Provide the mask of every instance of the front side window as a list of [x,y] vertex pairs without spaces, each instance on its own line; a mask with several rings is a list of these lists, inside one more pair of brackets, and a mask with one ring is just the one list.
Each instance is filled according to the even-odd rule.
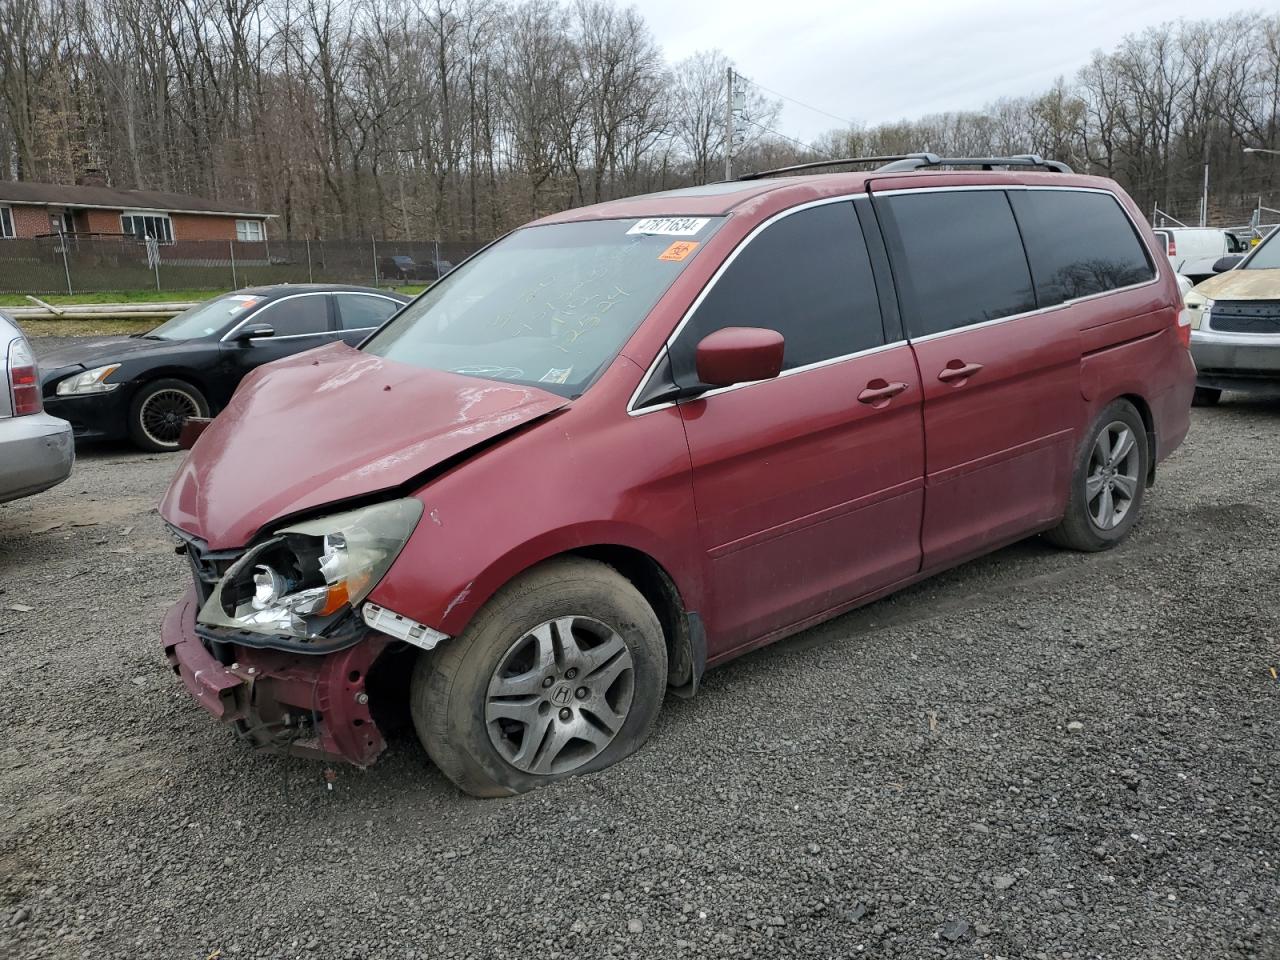
[[379,326],[395,312],[402,304],[383,297],[364,294],[340,293],[335,295],[340,327],[345,330],[365,329]]
[[1115,198],[1105,193],[1064,190],[1011,191],[1010,197],[1023,235],[1040,308],[1049,307],[1075,299],[1150,281],[1156,273],[1133,225]]
[[162,243],[173,243],[174,239],[171,219],[165,215],[137,214],[124,214],[121,218],[122,230],[125,234],[130,235],[141,241],[150,238]]
[[573,222],[527,227],[514,232],[454,270],[406,307],[362,348],[372,354],[421,367],[488,379],[532,385],[569,398],[582,393],[613,358],[674,280],[696,258],[723,221],[719,218],[666,217]]
[[1245,269],[1280,269],[1280,243],[1276,243],[1276,236],[1280,233],[1280,229],[1272,231],[1255,249],[1253,253],[1242,265]]
[[15,235],[11,208],[4,206],[0,206],[0,238],[13,238]]
[[898,284],[908,336],[917,338],[1034,310],[1036,306],[1027,260],[1009,201],[1002,190],[934,191],[887,196],[878,202]]
[[884,344],[883,326],[869,257],[852,202],[845,201],[817,206],[781,218],[746,243],[710,289],[671,348],[672,373],[677,384],[696,384],[696,347],[703,337],[725,327],[763,327],[784,335],[784,371],[843,356]]
[[264,238],[263,222],[254,220],[236,220],[236,237],[239,242],[262,242]]
[[322,333],[328,330],[328,294],[309,294],[290,297],[268,304],[253,319],[253,323],[265,323],[271,326],[276,337]]

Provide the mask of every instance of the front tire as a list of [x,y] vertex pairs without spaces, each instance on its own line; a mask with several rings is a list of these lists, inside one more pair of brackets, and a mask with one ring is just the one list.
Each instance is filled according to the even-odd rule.
[[165,378],[145,384],[131,402],[128,426],[130,437],[137,446],[152,452],[169,452],[178,450],[183,422],[190,417],[208,417],[209,405],[201,391],[187,381]]
[[1059,546],[1082,551],[1094,552],[1109,549],[1125,538],[1136,522],[1143,502],[1149,467],[1148,439],[1144,423],[1132,403],[1117,399],[1104,409],[1092,426],[1078,454],[1072,475],[1070,499],[1062,522],[1047,534],[1049,540]]
[[504,586],[481,610],[464,632],[418,660],[412,681],[411,709],[417,733],[432,760],[460,789],[482,798],[518,794],[563,778],[602,769],[633,754],[650,736],[665,692],[668,659],[662,629],[654,611],[630,582],[605,564],[578,558],[561,558],[546,563]]

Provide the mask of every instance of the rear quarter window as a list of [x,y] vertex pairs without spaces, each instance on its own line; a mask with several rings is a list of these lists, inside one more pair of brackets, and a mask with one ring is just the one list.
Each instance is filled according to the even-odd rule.
[[1116,199],[1108,193],[1065,190],[1026,190],[1009,192],[1024,240],[1040,308],[1149,281],[1155,278],[1155,270],[1136,229]]

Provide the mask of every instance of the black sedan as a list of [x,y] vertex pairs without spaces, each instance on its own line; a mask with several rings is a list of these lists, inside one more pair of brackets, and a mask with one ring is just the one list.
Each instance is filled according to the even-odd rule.
[[41,378],[45,410],[72,423],[76,438],[113,439],[131,438],[139,447],[155,451],[177,450],[182,424],[188,417],[213,415],[227,403],[243,376],[262,364],[336,341],[358,344],[410,299],[401,295],[370,288],[327,285],[282,285],[244,289],[201,303],[145,334],[87,341],[55,350],[41,358]]

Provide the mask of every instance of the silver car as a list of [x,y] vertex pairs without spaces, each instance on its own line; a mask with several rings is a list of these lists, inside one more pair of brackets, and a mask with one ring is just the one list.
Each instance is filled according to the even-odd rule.
[[69,476],[74,462],[74,449],[71,425],[67,422],[44,413],[38,372],[32,347],[15,324],[0,312],[0,503],[37,493],[61,482]]
[[1220,273],[1194,287],[1183,299],[1190,317],[1191,352],[1198,371],[1194,403],[1201,405],[1216,404],[1224,390],[1273,393],[1280,392],[1280,231],[1274,231],[1244,259],[1224,257]]

